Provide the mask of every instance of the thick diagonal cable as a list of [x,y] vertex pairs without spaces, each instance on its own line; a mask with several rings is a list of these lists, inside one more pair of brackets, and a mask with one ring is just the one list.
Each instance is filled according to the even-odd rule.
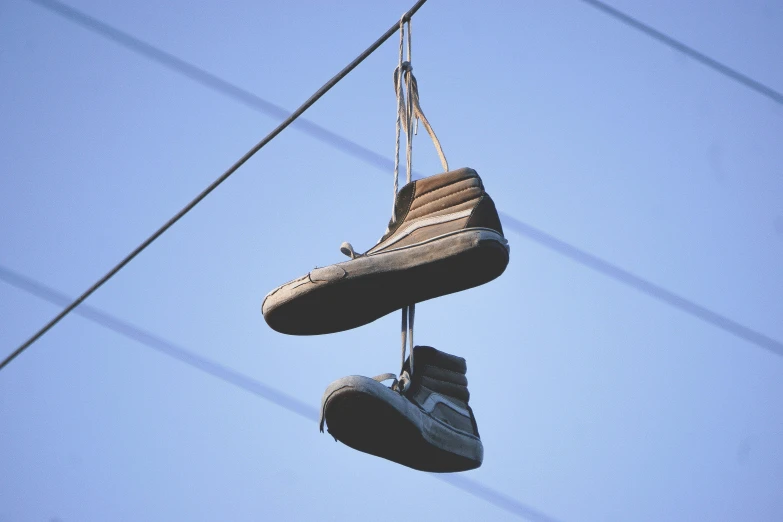
[[[105,283],[199,203],[242,166],[246,162],[294,121],[327,92],[370,55],[398,30],[398,23],[395,23],[377,40],[320,88],[297,109],[213,182],[157,230],[83,293],[66,307],[0,363],[0,371],[15,358],[49,330]],[[403,20],[409,19],[427,0],[419,0],[414,6],[403,15]]]
[[583,2],[599,10],[625,24],[644,33],[658,41],[696,60],[704,65],[737,82],[765,96],[779,104],[783,104],[783,94],[740,72],[702,53],[680,41],[609,5],[599,0],[580,0]]
[[[309,421],[316,422],[320,416],[317,408],[283,391],[195,353],[164,338],[85,303],[73,312],[87,320],[198,370],[212,377],[242,389],[276,405]],[[464,475],[433,474],[431,476],[442,481],[515,516],[536,522],[557,522],[555,519],[515,499]],[[57,306],[63,306],[70,302],[72,298],[40,282],[0,265],[0,280],[11,286]]]
[[[501,210],[500,215],[506,228],[585,267],[595,271],[724,331],[779,356],[783,356],[783,343],[643,278],[541,230]],[[28,0],[43,7],[67,20],[116,43],[165,67],[254,110],[277,119],[283,119],[290,114],[286,109],[154,46],[71,7],[54,0]],[[384,172],[393,167],[393,160],[305,118],[300,118],[291,125],[313,138],[325,144]],[[422,178],[419,173],[413,172],[414,178]]]

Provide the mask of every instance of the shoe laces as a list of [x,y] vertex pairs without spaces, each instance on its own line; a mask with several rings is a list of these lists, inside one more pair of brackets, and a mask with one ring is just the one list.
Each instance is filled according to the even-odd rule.
[[[406,183],[412,183],[412,149],[413,135],[417,133],[419,120],[424,125],[436,149],[444,171],[449,172],[448,163],[438,138],[423,112],[420,103],[417,80],[413,74],[412,57],[411,21],[404,16],[400,20],[400,38],[398,64],[393,73],[393,81],[397,102],[396,130],[392,217],[384,234],[378,242],[379,244],[397,222],[396,207],[399,180],[400,146],[402,131],[406,134]],[[382,382],[390,378],[394,380],[392,388],[404,394],[410,387],[414,369],[414,349],[413,335],[415,311],[415,303],[402,307],[401,345],[402,361],[400,373],[398,377],[393,374],[382,374],[374,379]],[[360,257],[349,242],[343,242],[340,248],[341,252],[352,259]],[[405,370],[406,348],[408,339],[410,348],[409,365]],[[406,37],[405,27],[407,23],[407,60],[403,60]]]
[[[388,373],[382,374],[372,378],[380,383],[387,380],[394,380],[390,388],[402,394],[408,391],[412,383],[412,377],[414,373],[414,355],[413,332],[415,313],[415,305],[403,307],[402,312],[401,339],[401,367],[400,374]],[[406,366],[406,352],[409,339],[410,346],[407,369]]]

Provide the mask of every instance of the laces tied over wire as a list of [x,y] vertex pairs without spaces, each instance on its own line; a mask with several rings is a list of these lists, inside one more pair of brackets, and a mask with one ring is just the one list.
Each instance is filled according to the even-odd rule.
[[[423,124],[434,145],[444,171],[449,171],[448,162],[439,140],[421,107],[417,81],[413,73],[413,68],[410,62],[406,60],[400,63],[395,69],[393,77],[395,91],[398,99],[398,118],[400,126],[407,136],[408,149],[411,150],[412,136],[417,134],[419,121]],[[407,171],[406,182],[410,184],[412,175],[412,158],[409,150],[407,161]],[[405,93],[407,89],[407,98]]]
[[[412,136],[417,133],[419,120],[424,125],[437,151],[444,172],[449,170],[448,163],[439,140],[421,107],[417,80],[413,74],[411,24],[410,18],[403,16],[400,21],[400,37],[398,59],[398,64],[393,73],[393,82],[397,103],[395,154],[392,217],[396,221],[395,206],[399,180],[399,165],[401,134],[403,130],[406,136],[406,183],[410,183],[412,179]],[[406,48],[405,27],[407,23],[407,60],[403,59]]]

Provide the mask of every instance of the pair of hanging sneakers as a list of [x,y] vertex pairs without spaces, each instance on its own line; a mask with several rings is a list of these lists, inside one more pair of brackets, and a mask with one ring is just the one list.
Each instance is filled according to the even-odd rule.
[[[268,325],[278,332],[296,335],[312,335],[339,332],[367,324],[389,313],[416,303],[481,285],[501,275],[509,262],[509,248],[494,204],[475,169],[463,168],[407,183],[397,194],[393,215],[386,232],[375,246],[363,254],[357,254],[349,243],[343,243],[340,250],[352,260],[314,270],[270,292],[263,302],[262,311]],[[473,413],[469,405],[465,359],[425,346],[416,346],[404,364],[400,380],[393,373],[374,377],[350,376],[337,380],[328,387],[322,399],[320,427],[348,446],[419,470],[439,472],[463,471],[479,467],[483,459],[483,448]],[[390,378],[393,382],[389,388],[382,383]]]

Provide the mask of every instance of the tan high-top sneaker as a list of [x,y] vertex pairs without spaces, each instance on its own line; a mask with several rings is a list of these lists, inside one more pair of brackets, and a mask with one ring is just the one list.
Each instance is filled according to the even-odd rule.
[[304,276],[278,287],[267,295],[262,306],[262,311],[269,326],[282,333],[305,335],[332,333],[364,325],[404,306],[474,287],[488,282],[502,274],[508,264],[509,250],[494,203],[485,191],[481,180],[474,169],[463,168],[407,183],[397,194],[394,213],[386,232],[376,245],[363,254],[357,254],[349,243],[343,243],[341,251],[351,257],[349,261],[313,270]]

